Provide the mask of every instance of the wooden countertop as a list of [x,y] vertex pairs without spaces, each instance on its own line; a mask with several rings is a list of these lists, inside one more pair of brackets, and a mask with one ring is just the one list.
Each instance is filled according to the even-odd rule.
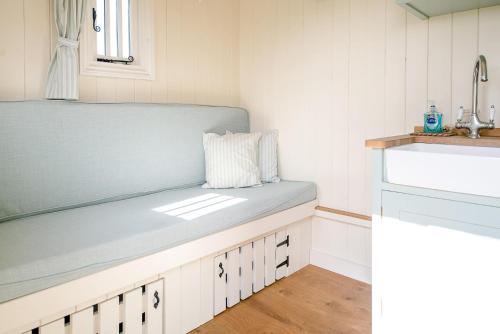
[[[457,131],[457,135],[448,137],[428,136],[423,136],[405,135],[381,138],[366,140],[365,146],[369,148],[377,148],[382,149],[415,143],[440,144],[470,146],[493,147],[500,147],[500,127],[492,130],[485,130],[481,132],[482,137],[478,139],[471,139],[466,136],[464,131]],[[416,127],[416,131],[421,129],[421,127]]]

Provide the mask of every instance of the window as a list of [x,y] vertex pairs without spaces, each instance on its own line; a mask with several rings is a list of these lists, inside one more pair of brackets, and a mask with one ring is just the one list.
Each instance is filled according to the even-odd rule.
[[96,33],[97,60],[106,61],[129,62],[133,62],[134,58],[131,54],[130,41],[131,41],[130,30],[130,0],[96,0],[96,7],[92,9],[93,15],[93,28]]
[[82,75],[89,75],[154,80],[153,69],[153,45],[152,0],[90,0],[81,40],[81,65],[80,71]]

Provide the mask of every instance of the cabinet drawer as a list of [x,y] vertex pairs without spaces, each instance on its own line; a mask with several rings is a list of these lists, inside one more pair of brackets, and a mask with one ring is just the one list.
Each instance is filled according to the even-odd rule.
[[139,334],[163,333],[163,279],[162,279],[113,297],[90,307],[79,311],[47,324],[42,325],[39,329],[39,333],[50,334],[86,334],[95,332],[100,333],[119,333],[119,332]]

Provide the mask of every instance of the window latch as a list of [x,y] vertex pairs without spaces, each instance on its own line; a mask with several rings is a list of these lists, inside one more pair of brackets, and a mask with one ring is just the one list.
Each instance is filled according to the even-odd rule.
[[97,13],[95,8],[92,8],[93,27],[93,29],[95,32],[99,32],[101,31],[101,27],[96,25]]
[[135,60],[133,56],[129,56],[128,58],[124,59],[105,58],[98,57],[97,60],[98,62],[115,63],[120,63],[125,65],[129,65],[131,63]]

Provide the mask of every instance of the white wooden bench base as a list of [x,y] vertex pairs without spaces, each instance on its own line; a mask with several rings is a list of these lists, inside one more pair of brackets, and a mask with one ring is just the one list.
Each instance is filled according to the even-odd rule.
[[[157,253],[66,283],[0,304],[0,333],[28,333],[36,327],[43,334],[118,333],[120,329],[127,334],[185,333],[212,319],[214,315],[230,307],[278,279],[291,274],[308,264],[311,244],[311,218],[317,204],[315,200],[302,205]],[[288,247],[285,242],[288,236]]]

